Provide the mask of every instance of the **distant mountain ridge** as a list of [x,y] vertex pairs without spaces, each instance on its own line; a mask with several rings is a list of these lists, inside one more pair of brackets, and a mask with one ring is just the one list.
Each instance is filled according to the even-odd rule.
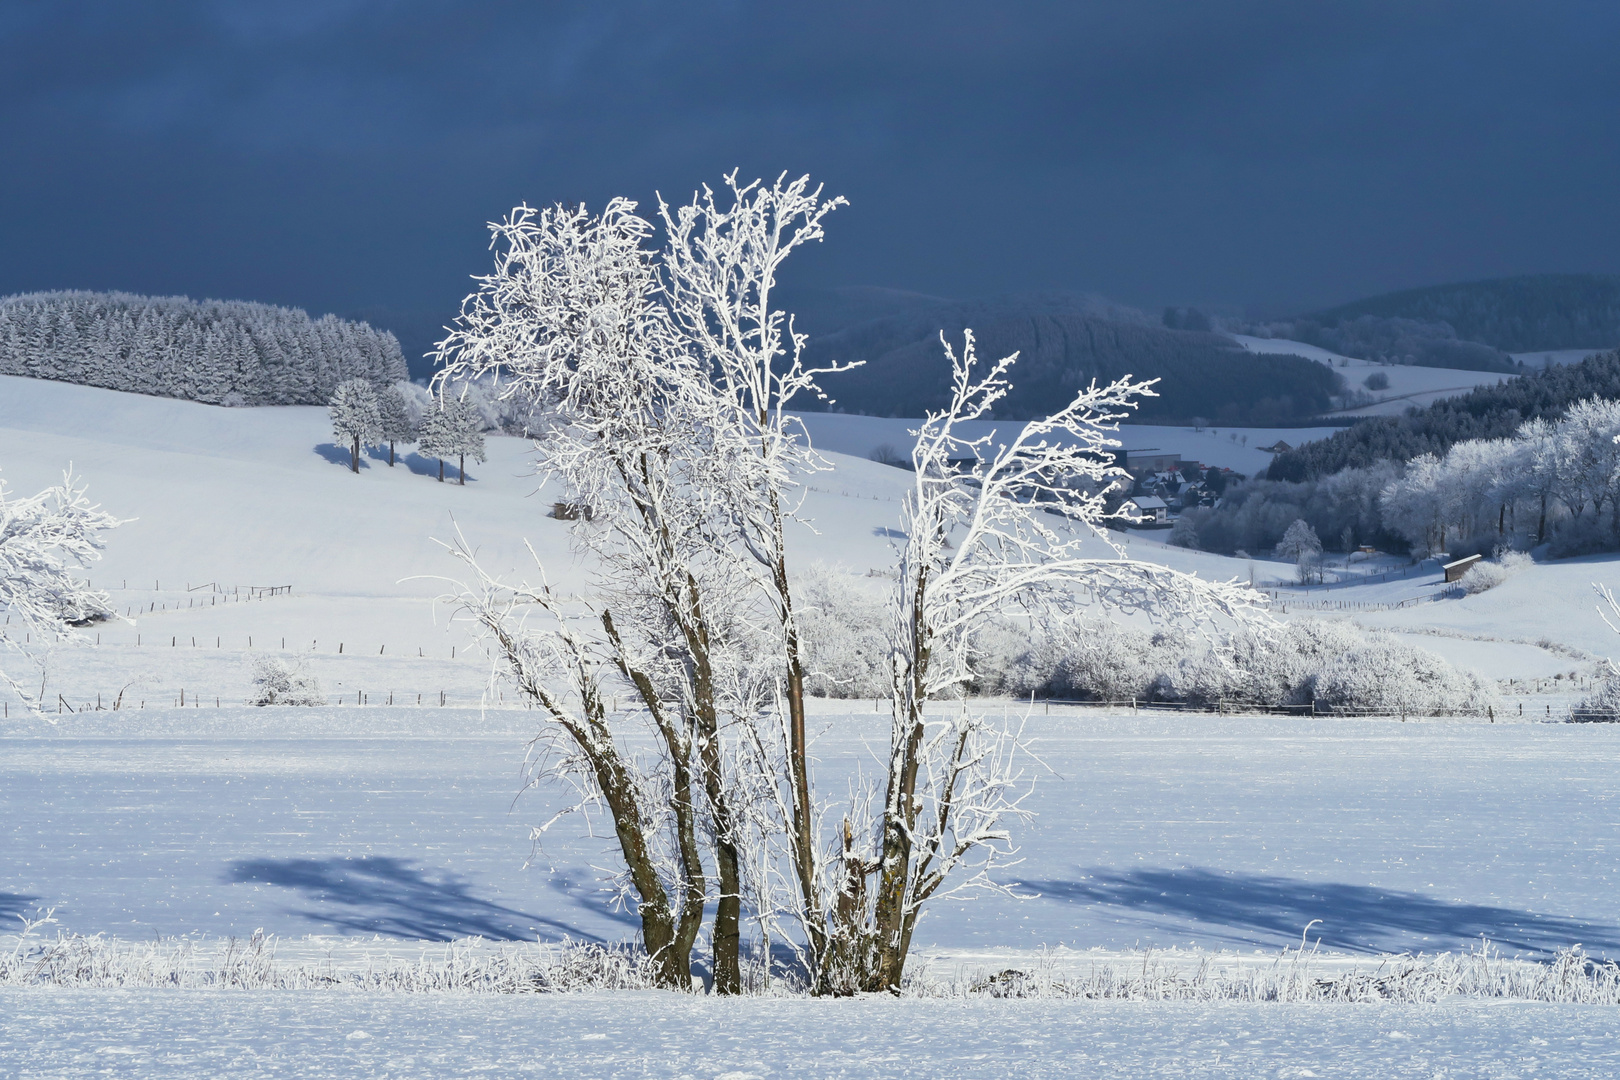
[[1403,319],[1448,324],[1460,340],[1481,343],[1504,352],[1613,347],[1620,344],[1620,276],[1593,274],[1540,274],[1448,284],[1383,294],[1311,313],[1306,318],[1326,326],[1336,326],[1369,316],[1382,319]]
[[[951,374],[938,338],[941,331],[959,350],[964,329],[974,329],[981,361],[989,362],[1016,351],[1021,355],[1011,372],[1013,389],[997,408],[998,418],[1028,419],[1051,412],[1093,379],[1103,382],[1125,375],[1161,379],[1157,397],[1145,399],[1136,417],[1145,421],[1170,422],[1203,418],[1215,423],[1261,425],[1299,421],[1331,408],[1343,382],[1328,366],[1296,356],[1249,353],[1225,335],[1167,328],[1136,310],[1112,305],[1095,297],[1052,294],[960,301],[901,294],[887,298],[894,313],[844,324],[838,329],[810,337],[805,359],[816,366],[863,361],[862,367],[822,381],[837,410],[883,416],[914,416],[945,404]],[[840,322],[831,312],[820,315],[822,326]],[[812,330],[818,318],[813,312],[806,323]]]

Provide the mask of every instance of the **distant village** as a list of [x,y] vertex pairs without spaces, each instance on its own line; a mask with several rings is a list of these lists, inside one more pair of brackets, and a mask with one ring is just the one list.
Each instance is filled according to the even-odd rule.
[[[1125,449],[1115,452],[1115,464],[1129,472],[1129,480],[1122,478],[1117,488],[1136,511],[1141,527],[1170,527],[1174,519],[1188,508],[1217,506],[1229,485],[1246,479],[1245,475],[1224,467],[1207,467],[1201,462],[1184,460],[1179,453],[1147,448],[1137,450]],[[1289,448],[1285,442],[1261,449],[1276,452]]]

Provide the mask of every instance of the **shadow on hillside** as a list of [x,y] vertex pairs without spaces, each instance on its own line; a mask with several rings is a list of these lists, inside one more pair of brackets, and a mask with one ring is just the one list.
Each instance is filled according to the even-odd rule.
[[601,939],[565,922],[513,909],[475,896],[470,883],[451,872],[431,873],[399,858],[374,856],[357,858],[237,860],[224,875],[227,882],[273,885],[296,890],[308,907],[291,914],[344,931],[439,941],[475,936],[493,940],[534,940],[537,936],[597,940]]
[[0,932],[7,933],[20,932],[21,924],[14,924],[15,917],[33,914],[38,896],[0,891],[0,926],[5,927]]
[[[316,454],[331,464],[341,465],[345,470],[351,467],[351,449],[346,446],[341,447],[331,443],[317,444],[313,449]],[[369,467],[367,453],[362,453],[360,464],[362,469]]]
[[1218,935],[1234,944],[1276,947],[1300,942],[1302,930],[1313,920],[1323,920],[1310,930],[1310,940],[1332,949],[1356,952],[1463,950],[1478,945],[1482,936],[1504,950],[1543,953],[1578,943],[1595,955],[1620,953],[1620,927],[1499,907],[1445,901],[1417,893],[1261,875],[1217,873],[1203,868],[1116,870],[1093,867],[1076,880],[1023,881],[1020,885],[1052,899],[1180,918],[1229,932]]
[[[396,467],[402,467],[415,475],[428,476],[437,479],[439,468],[439,459],[424,456],[416,451],[407,451],[396,448]],[[362,456],[385,468],[388,467],[388,452],[385,445],[380,447],[367,447]],[[446,463],[446,482],[453,482],[455,478],[455,464],[453,460]],[[469,480],[473,479],[469,472]]]

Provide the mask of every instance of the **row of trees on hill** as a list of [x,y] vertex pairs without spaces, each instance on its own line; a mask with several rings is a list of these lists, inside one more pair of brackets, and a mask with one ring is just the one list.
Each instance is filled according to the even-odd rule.
[[1577,402],[1589,398],[1620,399],[1620,351],[1591,356],[1576,364],[1535,371],[1397,416],[1366,419],[1328,438],[1277,455],[1266,472],[1267,479],[1281,481],[1315,481],[1348,468],[1365,468],[1382,461],[1401,463],[1423,454],[1444,455],[1454,443],[1472,439],[1498,439],[1512,436],[1524,422],[1533,419],[1556,419]]
[[1366,316],[1446,324],[1458,337],[1509,352],[1586,348],[1611,348],[1620,343],[1620,276],[1589,274],[1543,274],[1429,287],[1377,296],[1314,314],[1311,320],[1324,325],[1340,325]]
[[1382,461],[1305,481],[1255,481],[1229,489],[1219,507],[1188,510],[1172,535],[1175,542],[1223,553],[1273,550],[1285,556],[1289,528],[1304,523],[1329,546],[1345,552],[1363,543],[1424,554],[1443,551],[1456,555],[1488,552],[1498,547],[1523,550],[1548,542],[1559,555],[1620,548],[1620,401],[1593,398],[1575,403],[1561,417],[1531,419],[1503,438],[1460,440],[1440,454],[1422,453],[1405,463]]
[[1346,356],[1392,364],[1515,373],[1521,368],[1506,352],[1480,342],[1460,339],[1453,327],[1445,322],[1367,315],[1328,324],[1307,318],[1255,328],[1263,335],[1305,342]]
[[400,382],[379,391],[365,379],[343,381],[336,388],[328,405],[335,437],[350,447],[352,471],[358,473],[361,447],[387,443],[390,468],[395,464],[397,443],[416,443],[421,454],[439,461],[439,480],[443,482],[445,460],[453,458],[458,461],[458,483],[465,484],[465,460],[470,457],[479,462],[485,461],[484,419],[476,405],[466,396],[432,396],[415,384]]
[[399,344],[391,333],[329,315],[313,319],[303,310],[256,303],[79,291],[21,294],[0,299],[0,373],[225,405],[326,404],[339,382],[356,378],[384,386],[407,377]]

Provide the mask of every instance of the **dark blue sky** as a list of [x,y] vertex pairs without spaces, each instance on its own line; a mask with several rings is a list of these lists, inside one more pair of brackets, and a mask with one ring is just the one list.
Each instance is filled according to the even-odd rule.
[[113,4],[0,1],[0,293],[73,286],[267,300],[327,311],[441,312],[446,320],[486,260],[483,223],[518,202],[684,195],[736,165],[749,174],[808,171],[853,202],[830,221],[827,243],[797,260],[794,282],[810,285],[873,284],[959,297],[1045,289],[1096,291],[1132,304],[1209,303],[1275,311],[1450,280],[1558,270],[1620,272],[1620,3],[1273,2],[855,3],[370,3],[359,0]]

